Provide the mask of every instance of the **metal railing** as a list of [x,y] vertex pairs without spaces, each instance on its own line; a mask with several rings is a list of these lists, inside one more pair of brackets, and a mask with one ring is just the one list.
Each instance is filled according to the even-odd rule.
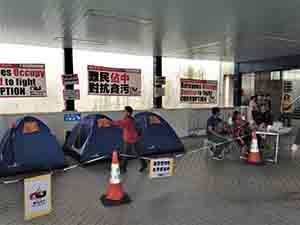
[[300,107],[300,101],[299,103],[300,96],[296,97],[291,103],[291,107],[292,106],[294,110],[297,109],[299,109]]

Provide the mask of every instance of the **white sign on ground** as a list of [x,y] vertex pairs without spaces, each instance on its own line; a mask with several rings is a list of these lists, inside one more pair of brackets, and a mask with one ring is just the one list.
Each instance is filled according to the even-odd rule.
[[159,158],[157,159],[151,159],[150,164],[150,169],[149,174],[150,178],[157,178],[173,176],[174,163],[174,159],[172,158]]
[[24,182],[24,209],[25,211],[24,216],[25,220],[29,220],[40,216],[46,215],[50,213],[52,209],[51,194],[51,175],[49,174],[47,175],[39,176],[31,178],[25,179]]

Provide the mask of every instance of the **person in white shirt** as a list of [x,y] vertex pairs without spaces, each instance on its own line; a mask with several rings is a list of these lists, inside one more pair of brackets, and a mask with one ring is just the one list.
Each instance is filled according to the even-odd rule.
[[253,115],[258,112],[258,107],[256,101],[257,103],[257,96],[252,96],[249,103],[247,114],[247,121],[248,121],[251,128],[252,129],[254,129],[256,127],[256,123]]

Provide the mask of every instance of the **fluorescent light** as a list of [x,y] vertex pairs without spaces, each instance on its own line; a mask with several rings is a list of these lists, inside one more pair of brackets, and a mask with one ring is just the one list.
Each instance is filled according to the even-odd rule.
[[[84,44],[102,45],[108,44],[107,43],[107,41],[101,41],[93,40],[81,39],[77,38],[73,38],[71,39],[73,43]],[[64,40],[64,37],[58,37],[54,38],[55,41],[59,41]]]
[[148,25],[152,24],[152,19],[126,15],[112,11],[99,9],[88,9],[85,14],[85,16],[95,16],[111,18],[117,20],[126,21],[139,24]]

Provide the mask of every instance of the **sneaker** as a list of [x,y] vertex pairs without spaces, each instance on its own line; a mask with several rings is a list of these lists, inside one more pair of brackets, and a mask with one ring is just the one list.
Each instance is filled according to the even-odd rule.
[[212,157],[214,154],[214,147],[209,147],[209,152]]
[[220,161],[221,160],[223,160],[223,157],[220,155],[216,156],[212,156],[214,157],[212,159]]

